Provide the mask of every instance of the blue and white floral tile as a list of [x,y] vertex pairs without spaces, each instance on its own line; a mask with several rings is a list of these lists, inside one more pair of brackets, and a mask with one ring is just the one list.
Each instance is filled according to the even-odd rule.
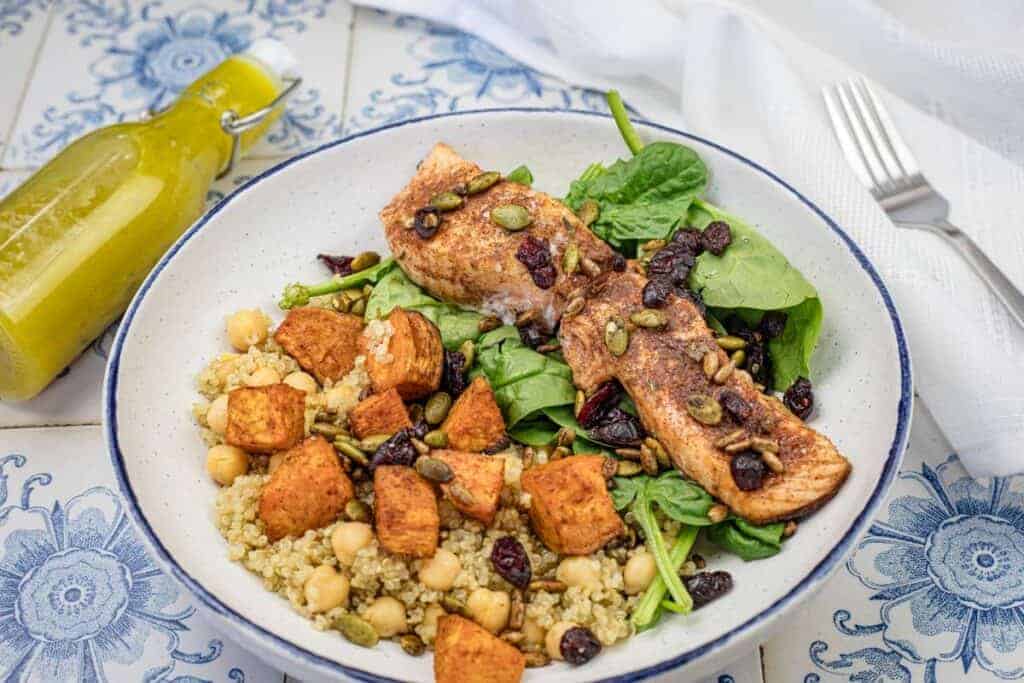
[[508,106],[545,108],[554,107],[606,111],[603,95],[594,91],[571,86],[556,78],[536,71],[513,59],[485,41],[470,34],[416,18],[357,7],[345,117],[345,134],[426,115],[454,111]]
[[199,682],[216,681],[280,683],[284,677],[212,631],[199,617],[186,592],[154,565],[126,516],[123,503],[115,491],[100,427],[56,429],[4,430],[0,456],[0,681],[108,681]]
[[298,92],[292,97],[283,116],[252,152],[260,156],[288,156],[334,138],[340,133],[348,45],[353,8],[342,0],[165,0],[161,2],[129,2],[113,0],[58,0],[52,21],[3,160],[4,167],[31,167],[40,165],[75,138],[92,129],[120,121],[137,120],[148,111],[168,105],[184,87],[231,54],[242,51],[257,37],[275,37],[286,43],[297,55],[304,81]]
[[927,412],[919,409],[915,412],[911,441],[901,473],[880,513],[843,568],[800,614],[789,621],[784,634],[765,645],[767,681],[839,682],[902,682],[991,681],[1024,679],[1024,476],[976,481],[968,476]]
[[4,73],[3,92],[0,96],[0,158],[16,117],[18,104],[29,81],[35,56],[45,31],[51,0],[0,0],[0,73]]

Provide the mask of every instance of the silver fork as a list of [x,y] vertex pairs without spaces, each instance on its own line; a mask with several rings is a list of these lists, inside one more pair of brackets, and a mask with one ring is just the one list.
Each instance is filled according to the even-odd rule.
[[883,105],[861,77],[827,87],[822,90],[827,109],[839,142],[854,172],[886,212],[896,226],[926,230],[943,238],[959,253],[1002,303],[1019,325],[1024,326],[1024,294],[967,235],[948,221],[949,204],[922,175],[916,161],[897,131]]

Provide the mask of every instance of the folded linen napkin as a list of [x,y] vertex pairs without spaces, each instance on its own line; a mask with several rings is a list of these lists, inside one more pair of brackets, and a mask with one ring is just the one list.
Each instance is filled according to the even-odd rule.
[[882,273],[897,302],[911,345],[917,391],[974,477],[1001,476],[1024,471],[1024,334],[962,260],[934,235],[895,228],[850,171],[831,130],[819,92],[822,85],[862,73],[890,91],[881,94],[926,175],[952,203],[952,221],[968,232],[1016,283],[1024,285],[1024,205],[1024,128],[1018,125],[1024,106],[1024,52],[1019,39],[1024,10],[1013,0],[978,3],[901,0],[888,6],[866,0],[782,0],[768,4],[637,0],[625,4],[609,0],[518,1],[486,0],[355,0],[358,4],[415,14],[477,34],[526,64],[580,86],[620,89],[627,101],[647,118],[683,128],[722,143],[776,171],[834,217],[855,238]]

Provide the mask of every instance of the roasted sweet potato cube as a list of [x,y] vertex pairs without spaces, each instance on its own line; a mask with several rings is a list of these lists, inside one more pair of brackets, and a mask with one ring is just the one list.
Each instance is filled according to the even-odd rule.
[[362,335],[360,339],[361,351],[367,357],[366,365],[375,393],[382,393],[394,387],[404,400],[414,400],[425,396],[437,390],[440,384],[443,367],[443,349],[439,332],[433,324],[419,313],[395,307],[387,317],[391,332],[388,338],[386,351],[377,347],[382,344],[369,333]]
[[505,423],[488,381],[481,376],[473,380],[455,402],[442,426],[447,436],[449,445],[455,450],[477,452],[483,451],[501,442],[505,437]]
[[275,384],[258,387],[241,387],[230,392],[228,398],[228,420],[225,437],[228,444],[236,446],[250,452],[267,453],[291,448],[302,439],[304,431],[305,393],[285,384]]
[[420,558],[434,556],[438,543],[440,523],[435,492],[430,483],[410,467],[393,465],[377,466],[374,475],[374,501],[376,530],[382,547],[391,553]]
[[300,536],[308,530],[321,528],[334,522],[342,512],[346,503],[354,497],[353,484],[342,468],[334,449],[322,436],[312,436],[285,453],[284,458],[262,489],[259,504],[259,515],[265,526],[267,536],[272,542],[287,536]]
[[322,383],[326,380],[336,381],[352,371],[358,351],[358,340],[364,324],[360,317],[315,307],[299,307],[290,311],[275,333],[274,338],[288,354],[295,358],[301,367],[312,374]]
[[[504,458],[450,450],[435,450],[432,455],[448,464],[455,476],[452,482],[440,485],[442,490],[460,512],[487,525],[491,524],[496,513],[504,479]],[[451,495],[450,488],[455,482],[471,494],[473,502],[469,503]]]
[[352,433],[358,438],[380,434],[393,434],[405,427],[412,426],[407,410],[397,390],[391,389],[383,393],[372,395],[357,404],[349,414],[349,420]]
[[624,531],[623,523],[614,508],[602,471],[604,455],[575,455],[527,469],[521,476],[521,488],[531,496],[530,516],[534,530],[548,548],[561,554],[584,555],[597,550]]
[[435,643],[434,671],[436,683],[518,683],[522,678],[525,667],[525,656],[518,649],[497,637],[473,621],[457,615],[446,615],[439,618]]

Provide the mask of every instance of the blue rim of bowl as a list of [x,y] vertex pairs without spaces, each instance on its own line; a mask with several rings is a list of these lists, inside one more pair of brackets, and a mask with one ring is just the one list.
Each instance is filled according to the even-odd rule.
[[[226,206],[239,198],[263,179],[314,154],[392,129],[443,118],[471,117],[502,113],[577,115],[611,119],[607,114],[582,110],[550,108],[504,107],[430,115],[389,124],[330,142],[284,161],[260,173],[204,215],[177,240],[148,275],[129,305],[113,341],[104,381],[103,404],[105,438],[120,492],[128,502],[128,509],[135,524],[164,569],[187,588],[207,608],[245,629],[248,636],[272,641],[277,649],[323,673],[344,674],[365,681],[391,681],[395,680],[345,665],[318,655],[271,632],[238,613],[208,591],[176,562],[158,538],[141,509],[128,478],[118,440],[116,400],[120,358],[127,335],[140,305],[159,275],[185,244]],[[773,619],[805,593],[825,579],[840,563],[870,521],[895,477],[908,439],[912,402],[910,358],[903,329],[892,298],[873,265],[853,240],[821,209],[792,186],[768,169],[728,148],[702,137],[652,122],[636,120],[638,126],[692,140],[711,147],[743,163],[773,180],[813,212],[839,236],[880,293],[892,323],[900,362],[900,398],[897,409],[897,426],[882,473],[864,508],[840,539],[817,565],[784,595],[754,616],[710,642],[636,671],[605,679],[591,679],[596,683],[622,683],[641,680],[673,669],[701,658],[769,619]]]

